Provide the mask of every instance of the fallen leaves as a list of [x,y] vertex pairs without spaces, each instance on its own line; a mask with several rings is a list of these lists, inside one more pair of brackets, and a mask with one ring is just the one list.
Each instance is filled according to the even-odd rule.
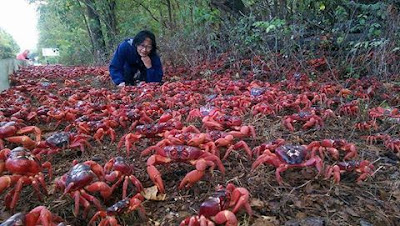
[[256,219],[252,225],[255,226],[276,226],[281,225],[279,220],[274,216],[261,216],[261,217]]
[[158,190],[157,186],[153,186],[151,187],[145,188],[141,193],[145,199],[149,200],[164,201],[166,198],[166,194],[158,194]]

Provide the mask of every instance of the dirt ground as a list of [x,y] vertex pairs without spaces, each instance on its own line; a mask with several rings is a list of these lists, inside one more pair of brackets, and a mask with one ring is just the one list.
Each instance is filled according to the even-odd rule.
[[[230,183],[248,189],[251,195],[250,204],[254,214],[250,217],[243,209],[236,214],[240,225],[371,225],[400,225],[400,183],[399,158],[395,152],[385,147],[383,143],[370,144],[360,137],[384,132],[398,139],[400,128],[399,121],[393,122],[379,121],[379,129],[372,131],[362,131],[355,129],[354,125],[367,115],[367,110],[377,106],[400,107],[396,105],[391,105],[379,98],[377,93],[376,100],[372,98],[356,116],[343,116],[326,119],[322,128],[301,129],[301,124],[295,124],[295,131],[289,132],[282,124],[282,118],[290,112],[283,112],[276,115],[252,115],[248,110],[242,117],[244,125],[254,125],[257,137],[242,139],[252,148],[279,138],[285,139],[286,144],[301,145],[324,139],[345,139],[356,146],[359,160],[368,160],[374,164],[373,175],[357,185],[356,180],[359,174],[352,172],[343,173],[339,184],[334,183],[332,179],[325,179],[323,175],[319,175],[315,167],[290,169],[282,173],[283,185],[279,185],[275,176],[275,167],[265,164],[251,171],[251,167],[255,159],[248,159],[244,151],[234,151],[223,163],[226,170],[225,176],[217,169],[211,174],[208,170],[202,179],[189,189],[178,190],[179,183],[186,174],[195,168],[191,165],[183,163],[175,163],[157,166],[165,183],[166,197],[164,201],[145,200],[142,204],[146,211],[146,217],[142,216],[136,211],[116,217],[122,225],[177,225],[188,216],[196,215],[201,203],[214,192],[217,185]],[[71,169],[73,159],[79,162],[94,160],[103,165],[112,157],[122,155],[131,161],[135,168],[134,174],[142,183],[145,188],[152,187],[153,183],[146,172],[146,161],[149,156],[141,157],[139,153],[147,147],[155,144],[160,138],[153,139],[143,138],[136,144],[138,151],[132,151],[130,156],[126,156],[125,149],[118,155],[117,143],[127,130],[117,126],[116,131],[117,142],[110,142],[110,138],[106,136],[101,145],[90,139],[92,147],[82,153],[77,149],[65,149],[53,155],[42,156],[43,160],[51,161],[54,176],[57,180]],[[15,212],[28,212],[36,206],[43,205],[70,225],[86,225],[97,209],[93,206],[87,217],[73,215],[74,201],[68,196],[61,197],[61,193],[55,190],[54,180],[46,182],[50,193],[42,202],[38,200],[31,186],[23,187]],[[33,72],[32,70],[21,71],[14,77],[19,78],[23,76],[25,80],[14,79],[12,89],[22,86],[21,81],[29,83],[28,80],[44,82],[55,82],[58,88],[50,89],[50,92],[56,94],[60,87],[65,87],[65,79],[78,81],[79,85],[71,88],[73,93],[80,87],[88,86],[100,89],[104,88],[119,92],[109,81],[103,80],[108,76],[103,69],[96,71],[86,71],[87,74],[76,76],[71,71],[71,76],[58,76],[58,71],[51,76],[51,70],[47,70]],[[64,130],[70,122],[63,122],[55,129],[57,121],[53,120],[48,123],[44,122],[29,122],[25,124],[38,126],[42,131],[43,140],[55,132]],[[168,69],[164,78],[168,81],[182,80],[188,77],[188,71]],[[121,185],[114,193],[111,199],[106,201],[100,198],[103,206],[108,207],[121,199]],[[31,110],[41,106],[41,100],[36,96],[31,96],[22,88],[17,88],[29,98]],[[12,215],[5,207],[2,200],[0,216],[2,221]],[[323,160],[326,165],[333,165],[337,161],[328,156]],[[1,96],[3,103],[2,110],[10,97],[3,92]],[[202,121],[198,119],[191,123],[201,129]],[[203,97],[212,94],[207,91],[199,92]],[[135,189],[130,188],[128,195],[135,195]],[[6,190],[0,196],[3,200],[10,189]],[[12,148],[17,145],[6,142],[6,147]],[[202,70],[203,78],[208,78],[203,73],[213,73]],[[334,81],[345,86],[345,81]],[[66,100],[70,95],[66,94],[61,99]],[[184,125],[190,125],[184,119]],[[392,84],[399,84],[395,79]],[[379,87],[378,91],[386,90]],[[399,93],[394,93],[398,99]],[[222,148],[223,154],[226,148]]]

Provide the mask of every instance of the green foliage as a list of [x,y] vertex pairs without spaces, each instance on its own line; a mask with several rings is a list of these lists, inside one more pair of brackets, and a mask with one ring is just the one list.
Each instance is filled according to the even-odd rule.
[[230,43],[235,43],[241,52],[248,52],[249,50],[255,53],[265,53],[273,49],[277,50],[278,46],[278,42],[280,43],[282,39],[290,34],[291,28],[284,19],[274,18],[270,20],[258,20],[255,16],[251,15],[246,17],[241,17],[237,23],[230,28]]
[[[382,67],[385,61],[377,59],[391,59],[392,55],[398,54],[400,47],[400,33],[398,29],[398,20],[391,21],[388,14],[388,4],[395,4],[393,0],[381,1],[374,4],[364,4],[359,1],[342,0],[334,1],[329,0],[281,1],[241,0],[247,8],[248,13],[244,15],[231,14],[227,8],[215,6],[222,1],[174,0],[157,1],[153,0],[140,1],[118,0],[99,1],[95,0],[52,0],[39,7],[40,17],[39,25],[40,33],[39,47],[56,47],[60,49],[60,57],[51,60],[65,64],[91,64],[97,62],[96,52],[100,51],[106,54],[104,64],[107,64],[118,43],[125,38],[132,37],[143,28],[155,32],[163,61],[194,64],[205,59],[211,59],[222,53],[228,52],[239,58],[250,58],[254,55],[269,55],[274,56],[278,53],[299,61],[299,65],[307,65],[302,62],[322,54],[333,54],[329,62],[341,66],[344,76],[361,76],[372,70],[396,70],[396,66]],[[101,32],[101,40],[93,40],[93,30],[90,26],[93,22],[88,15],[87,4],[88,2],[100,20]],[[373,51],[374,61],[366,63],[361,62],[364,56]],[[105,41],[105,49],[96,49],[95,41]],[[111,23],[112,15],[115,15],[115,28]],[[39,0],[28,0],[35,3]],[[115,2],[114,8],[109,6]],[[279,67],[278,61],[275,66]]]
[[20,49],[18,45],[10,34],[9,34],[1,28],[0,29],[0,59],[11,58],[15,58]]
[[281,30],[284,28],[285,28],[286,22],[287,21],[277,18],[275,18],[269,21],[258,21],[253,23],[253,26],[260,29],[265,31],[265,33],[269,33]]
[[93,56],[91,53],[90,42],[85,26],[79,5],[75,1],[65,0],[55,0],[39,7],[40,16],[38,26],[40,32],[38,48],[60,48],[60,57],[44,57],[40,55],[39,61],[43,63],[60,63],[70,65],[89,64],[94,61]]

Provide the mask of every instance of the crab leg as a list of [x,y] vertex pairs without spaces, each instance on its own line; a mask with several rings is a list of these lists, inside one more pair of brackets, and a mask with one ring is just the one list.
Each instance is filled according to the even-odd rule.
[[101,204],[99,200],[93,196],[87,193],[82,189],[80,192],[80,193],[82,196],[82,197],[91,202],[94,204],[95,204],[96,208],[98,209],[102,209],[102,208]]
[[22,189],[25,184],[30,184],[31,182],[31,181],[28,177],[24,176],[22,176],[18,181],[16,185],[14,194],[10,205],[10,209],[13,211],[15,207],[18,200],[19,200],[19,196]]
[[6,189],[10,187],[12,185],[16,183],[21,177],[21,175],[11,175],[9,176],[8,175],[0,177],[0,194]]
[[129,177],[125,176],[124,178],[123,187],[123,192],[122,197],[123,199],[126,198],[126,195],[129,183]]
[[33,187],[37,196],[39,201],[43,201],[42,200],[40,193],[40,189],[39,185],[40,183],[37,179],[36,177],[33,177],[29,178],[31,181]]
[[86,217],[88,213],[90,206],[90,205],[89,201],[84,198],[81,195],[79,198],[79,203],[83,205],[84,207],[84,209],[83,216]]
[[165,191],[162,178],[160,173],[154,165],[157,164],[163,163],[167,163],[171,162],[171,159],[158,155],[151,155],[147,161],[147,171],[150,178],[153,182],[158,188],[158,190],[162,193],[166,192]]
[[131,175],[130,177],[129,175],[129,178],[133,184],[137,187],[138,191],[143,191],[143,185],[141,183],[135,176]]
[[74,191],[73,194],[70,195],[74,198],[74,216],[78,216],[79,210],[79,208],[80,200],[83,199],[87,202],[87,200],[86,200],[82,197],[81,196],[79,191]]

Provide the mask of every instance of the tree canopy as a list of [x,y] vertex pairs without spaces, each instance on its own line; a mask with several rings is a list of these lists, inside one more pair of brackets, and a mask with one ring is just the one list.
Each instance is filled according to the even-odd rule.
[[11,35],[1,28],[0,29],[0,59],[11,58],[15,58],[16,55],[20,49],[18,45]]

